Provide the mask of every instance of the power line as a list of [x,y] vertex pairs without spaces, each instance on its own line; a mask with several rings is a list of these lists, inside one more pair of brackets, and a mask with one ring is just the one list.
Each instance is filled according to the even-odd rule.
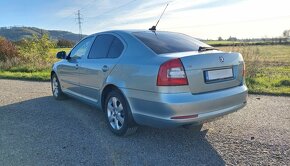
[[78,10],[77,16],[76,20],[77,18],[77,23],[79,26],[79,40],[83,39],[82,38],[82,22],[83,18],[81,16],[80,10]]
[[[64,20],[69,20],[73,21],[72,18],[74,18],[75,15],[78,15],[74,12],[71,12],[73,13],[67,15],[67,16],[60,18],[54,22],[54,23],[50,25],[50,26],[54,27],[52,26],[57,26],[62,24]],[[92,0],[87,3],[83,5],[84,6],[78,9],[81,11],[82,11],[87,8],[90,7],[94,2],[95,4],[97,0]],[[77,19],[76,17],[75,19]]]
[[115,11],[127,6],[132,3],[138,0],[132,0],[126,3],[116,7],[117,8],[110,9],[106,11],[105,11],[102,13],[98,15],[93,17],[89,17],[88,19],[93,19],[99,17],[103,15],[105,15],[109,13],[112,13],[112,11]]

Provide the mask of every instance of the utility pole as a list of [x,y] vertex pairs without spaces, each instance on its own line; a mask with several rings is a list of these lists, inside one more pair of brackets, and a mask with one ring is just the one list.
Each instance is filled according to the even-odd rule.
[[40,29],[40,31],[41,37],[42,37],[44,33],[43,34],[43,29]]
[[79,26],[79,40],[83,39],[82,38],[82,29],[81,24],[82,26],[82,19],[84,18],[81,18],[81,14],[79,9],[77,13],[77,17],[76,20],[77,18],[77,23]]

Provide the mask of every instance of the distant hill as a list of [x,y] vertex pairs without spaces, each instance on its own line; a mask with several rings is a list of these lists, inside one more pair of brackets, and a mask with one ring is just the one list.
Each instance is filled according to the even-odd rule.
[[0,27],[0,36],[4,37],[9,40],[14,41],[18,41],[24,38],[31,38],[33,34],[35,34],[39,36],[44,33],[45,33],[49,34],[50,38],[54,40],[63,39],[69,40],[75,42],[77,42],[79,39],[79,35],[77,34],[71,33],[73,32],[54,30],[45,30],[33,27]]

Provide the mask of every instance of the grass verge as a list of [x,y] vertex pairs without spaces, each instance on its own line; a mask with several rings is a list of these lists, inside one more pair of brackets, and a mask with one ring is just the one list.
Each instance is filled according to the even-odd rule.
[[4,71],[0,71],[0,78],[5,79],[12,79],[25,80],[42,81],[49,81],[50,79],[50,72],[49,70],[45,70],[45,71],[26,72],[20,72]]

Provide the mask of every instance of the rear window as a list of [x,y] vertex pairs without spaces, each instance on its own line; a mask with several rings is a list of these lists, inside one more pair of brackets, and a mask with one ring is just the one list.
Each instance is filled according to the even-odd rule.
[[200,46],[201,47],[212,47],[192,37],[183,34],[170,32],[155,32],[147,31],[145,32],[134,32],[133,35],[137,37],[140,40],[147,46],[153,50],[156,54],[173,53],[177,52],[198,51]]

